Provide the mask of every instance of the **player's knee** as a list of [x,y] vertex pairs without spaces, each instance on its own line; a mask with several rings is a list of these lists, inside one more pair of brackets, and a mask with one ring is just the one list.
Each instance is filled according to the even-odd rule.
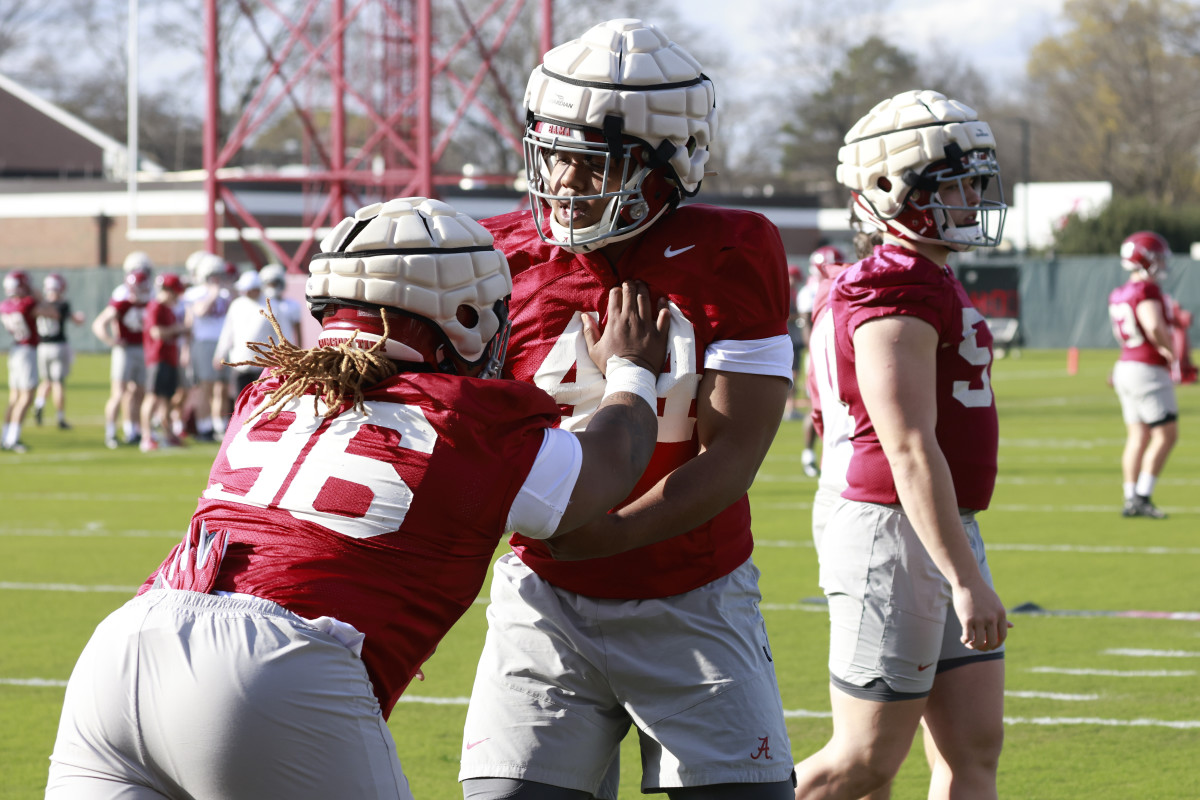
[[947,742],[938,742],[938,756],[953,773],[982,770],[992,772],[997,770],[1003,744],[1004,734],[1002,721],[992,725],[975,725],[969,730],[958,732]]

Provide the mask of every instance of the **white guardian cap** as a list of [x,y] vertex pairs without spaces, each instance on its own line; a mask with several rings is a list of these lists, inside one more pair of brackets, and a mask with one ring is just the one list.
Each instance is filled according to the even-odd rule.
[[[529,78],[524,103],[528,115],[524,143],[526,172],[532,208],[543,239],[576,252],[586,252],[643,231],[683,197],[698,193],[717,127],[715,87],[694,58],[652,24],[636,19],[615,19],[594,26],[577,39],[550,50]],[[583,227],[558,222],[549,211],[551,201],[572,202],[572,196],[553,194],[550,177],[557,154],[567,152],[602,163],[604,181],[600,195],[573,196],[573,200],[608,200],[606,212],[599,222]],[[617,190],[609,190],[609,180],[619,178]],[[547,215],[552,236],[546,237]]]
[[388,333],[383,352],[393,360],[417,364],[441,372],[495,377],[502,366],[508,331],[507,299],[513,287],[505,255],[493,247],[493,236],[475,220],[441,201],[411,196],[366,206],[338,224],[321,243],[321,250],[310,262],[305,294],[312,314],[324,326],[317,345],[333,345],[352,339],[369,347],[383,338],[382,312],[388,314]]
[[[992,247],[1000,244],[1007,207],[1004,201],[994,138],[989,126],[969,107],[934,90],[907,91],[878,104],[849,130],[839,151],[837,180],[852,191],[854,205],[864,220],[880,230],[906,240],[938,244],[959,252],[976,246]],[[957,182],[963,198],[969,185],[981,196],[979,206],[947,205],[938,190],[947,182]],[[957,226],[947,211],[976,211],[974,225]]]

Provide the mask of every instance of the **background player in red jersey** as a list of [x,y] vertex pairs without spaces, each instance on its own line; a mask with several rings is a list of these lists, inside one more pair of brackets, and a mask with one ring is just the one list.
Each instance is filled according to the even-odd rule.
[[100,624],[71,676],[51,765],[47,798],[177,796],[239,798],[411,798],[385,719],[442,636],[476,599],[502,533],[517,526],[535,536],[571,539],[580,525],[626,496],[650,459],[655,433],[653,375],[664,355],[668,318],[664,307],[655,312],[645,288],[626,282],[607,294],[608,322],[595,350],[609,354],[610,384],[588,431],[575,435],[555,428],[559,411],[546,393],[525,384],[494,379],[504,358],[511,277],[503,255],[480,224],[435,199],[406,198],[366,207],[334,228],[311,263],[307,292],[310,309],[324,324],[317,346],[304,351],[285,341],[257,344],[258,361],[271,373],[242,393],[187,534],[131,601]]
[[1170,249],[1165,239],[1154,231],[1139,231],[1123,240],[1120,253],[1122,267],[1130,273],[1129,280],[1110,294],[1108,307],[1114,334],[1121,347],[1120,357],[1112,372],[1112,382],[1120,400],[1127,436],[1122,458],[1124,500],[1123,515],[1127,517],[1165,518],[1165,514],[1152,503],[1151,497],[1158,478],[1178,437],[1177,421],[1178,407],[1171,370],[1177,358],[1172,346],[1171,323],[1157,279],[1165,276],[1169,265]]
[[137,445],[141,437],[139,413],[144,393],[145,365],[143,346],[143,315],[152,290],[152,274],[146,266],[136,266],[125,274],[124,282],[114,290],[109,303],[92,322],[93,334],[112,349],[110,373],[110,395],[105,406],[105,444],[112,450],[118,446],[117,433],[118,417],[123,415],[125,444]]
[[[466,720],[460,777],[467,798],[616,798],[620,741],[634,724],[641,743],[644,791],[665,791],[673,798],[792,798],[790,747],[757,591],[747,491],[780,423],[791,374],[786,260],[777,229],[761,215],[679,202],[699,190],[716,121],[714,86],[691,56],[652,25],[629,19],[606,22],[548,53],[527,84],[525,157],[532,209],[483,220],[514,268],[513,333],[506,373],[547,390],[558,405],[564,429],[592,431],[596,405],[613,379],[586,357],[610,288],[636,277],[670,305],[668,360],[657,378],[658,442],[652,462],[635,490],[614,511],[588,526],[594,548],[553,548],[521,530],[494,569],[488,634]],[[564,560],[577,555],[604,556],[587,561]]]
[[37,367],[36,354],[39,338],[36,322],[38,315],[53,313],[52,309],[34,294],[28,273],[23,270],[13,270],[5,275],[3,282],[4,298],[0,303],[0,322],[13,340],[8,357],[8,379],[9,393],[3,429],[0,433],[0,449],[17,453],[25,453],[29,449],[21,440],[21,430],[26,415],[32,403],[37,383]]
[[832,290],[835,385],[855,424],[846,486],[824,532],[818,550],[821,584],[829,600],[831,623],[830,666],[834,734],[824,748],[798,765],[796,798],[858,798],[885,787],[906,756],[922,718],[935,747],[929,797],[996,797],[996,771],[1003,738],[1003,646],[1008,626],[1004,607],[992,587],[975,513],[988,507],[996,475],[998,436],[996,407],[990,384],[991,340],[987,326],[946,264],[951,252],[999,244],[1004,210],[992,132],[971,109],[934,91],[909,91],[880,103],[848,132],[839,154],[838,181],[850,188],[858,215],[884,233],[884,244],[837,278]]
[[182,444],[172,429],[169,412],[171,401],[178,389],[181,342],[188,334],[190,329],[186,321],[177,317],[175,308],[185,286],[178,275],[167,273],[158,276],[155,281],[155,296],[146,307],[143,331],[143,346],[146,369],[146,384],[141,409],[142,435],[140,449],[144,452],[156,451],[161,444],[176,446]]

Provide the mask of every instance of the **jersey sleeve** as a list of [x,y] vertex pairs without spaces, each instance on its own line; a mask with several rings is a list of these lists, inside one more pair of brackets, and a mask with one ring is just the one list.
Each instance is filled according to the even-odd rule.
[[833,290],[834,300],[845,320],[845,328],[851,340],[856,329],[867,321],[892,316],[911,316],[926,322],[940,333],[945,332],[947,323],[946,312],[942,306],[943,288],[940,278],[930,269],[913,268],[903,269],[890,268],[874,269],[869,259],[836,283]]
[[788,334],[787,325],[791,307],[791,284],[788,276],[786,255],[778,228],[765,217],[753,212],[706,209],[714,218],[699,214],[688,222],[689,227],[706,230],[711,240],[698,239],[698,246],[708,248],[713,254],[712,273],[706,280],[690,282],[689,292],[704,300],[704,306],[692,315],[694,320],[705,320],[712,328],[712,340],[764,340]]
[[582,446],[575,435],[556,428],[546,430],[536,458],[508,513],[506,532],[520,531],[524,536],[534,539],[546,539],[554,534],[570,501],[582,467]]

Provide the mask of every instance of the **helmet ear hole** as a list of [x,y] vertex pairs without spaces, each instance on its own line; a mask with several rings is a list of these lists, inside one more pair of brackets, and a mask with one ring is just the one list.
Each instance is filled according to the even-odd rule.
[[469,305],[464,304],[459,306],[456,311],[456,318],[463,326],[469,329],[473,329],[479,324],[480,316],[477,310]]
[[885,176],[880,176],[877,181],[876,184],[879,189],[884,192],[890,192],[892,188],[892,182]]

